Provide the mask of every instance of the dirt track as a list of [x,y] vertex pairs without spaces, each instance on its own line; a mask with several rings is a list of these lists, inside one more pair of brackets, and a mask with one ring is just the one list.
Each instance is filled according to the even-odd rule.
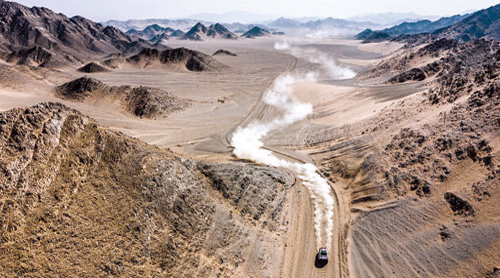
[[[346,257],[341,247],[344,243],[345,238],[341,237],[343,233],[342,224],[344,210],[340,211],[336,205],[334,214],[336,227],[333,236],[334,245],[326,247],[330,250],[329,263],[324,263],[317,260],[316,256],[318,252],[317,248],[313,222],[314,214],[314,208],[307,188],[299,182],[298,188],[291,198],[289,233],[287,238],[282,267],[282,277],[339,277],[345,266],[342,262]],[[264,91],[258,101],[244,120],[232,129],[224,136],[226,145],[230,142],[233,134],[237,127],[243,127],[255,121],[264,122],[268,122],[280,116],[280,111],[262,101],[262,95],[266,92]],[[265,147],[277,156],[287,160],[303,163],[312,163],[311,159],[301,154],[285,148],[280,148],[277,146]],[[281,76],[291,73],[296,69],[298,60],[296,57],[291,56],[292,60]],[[334,185],[332,188],[332,193],[335,197],[335,204],[340,204],[339,199],[335,191]]]

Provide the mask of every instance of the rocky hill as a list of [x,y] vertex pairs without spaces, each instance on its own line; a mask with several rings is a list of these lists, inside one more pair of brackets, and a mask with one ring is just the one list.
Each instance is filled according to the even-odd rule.
[[206,34],[208,29],[205,25],[200,22],[199,22],[195,25],[187,32],[181,37],[181,39],[186,40],[192,40],[197,41],[202,40],[202,39]]
[[391,39],[391,36],[386,33],[382,31],[374,31],[370,29],[367,29],[362,32],[356,35],[354,39],[363,40],[363,43],[376,42],[382,41],[386,40]]
[[225,27],[222,25],[218,23],[217,23],[210,26],[209,27],[206,34],[208,37],[215,38],[234,39],[238,38],[237,37],[236,35],[231,32]]
[[134,50],[139,47],[151,46],[148,42],[142,41],[132,38],[116,28],[95,23],[85,18],[78,16],[69,18],[62,14],[54,12],[46,8],[35,7],[31,8],[13,2],[3,1],[0,4],[0,49],[6,52],[16,51],[20,49],[31,49],[34,47],[39,47],[57,54],[63,54],[81,58],[109,53],[120,52],[128,52],[131,48]]
[[184,48],[170,49],[164,51],[160,51],[156,49],[152,49],[146,48],[138,54],[126,59],[127,63],[144,68],[156,65],[161,65],[170,66],[168,65],[180,66],[190,71],[195,71],[195,72],[219,70],[226,68],[227,67],[220,63],[210,56],[200,52]]
[[156,23],[145,28],[141,31],[137,31],[136,29],[132,29],[126,32],[126,34],[132,35],[144,38],[145,39],[149,39],[159,34],[167,34],[175,32],[175,30],[169,27],[162,27]]
[[163,43],[169,40],[170,38],[170,36],[165,33],[161,34],[159,34],[154,36],[150,39],[149,40],[150,42],[155,44],[162,43]]
[[137,37],[156,43],[159,37],[165,40],[171,37],[179,37],[185,34],[182,30],[166,27],[162,27],[156,23],[152,25],[148,26],[141,31],[134,29],[127,31],[126,34]]
[[294,183],[294,177],[280,170],[245,164],[214,164],[187,160],[100,126],[78,112],[56,103],[44,103],[32,107],[12,110],[0,113],[0,148],[3,154],[0,158],[0,202],[2,209],[2,220],[0,224],[0,271],[4,277],[48,277],[59,276],[100,277],[109,276],[132,277],[233,277],[237,274],[242,277],[248,277],[244,270],[260,266],[248,258],[263,258],[271,255],[281,248],[279,244],[270,245],[284,216],[282,211],[286,193]]
[[86,73],[93,73],[104,72],[108,72],[109,70],[102,66],[94,62],[91,62],[78,69],[78,71]]
[[207,27],[200,22],[194,26],[186,33],[179,39],[187,40],[191,40],[198,41],[203,40],[209,38],[236,39],[238,37],[231,32],[225,27],[219,23],[213,24]]
[[151,118],[166,117],[170,114],[185,109],[190,106],[190,101],[178,98],[162,90],[146,87],[138,87],[134,88],[129,86],[108,86],[94,78],[83,77],[78,79],[68,82],[57,87],[55,91],[55,95],[63,99],[91,103],[107,101],[111,103],[119,102],[119,108],[138,117],[145,118]]
[[264,36],[267,36],[271,34],[268,30],[256,26],[241,35],[241,37],[248,38],[252,38]]

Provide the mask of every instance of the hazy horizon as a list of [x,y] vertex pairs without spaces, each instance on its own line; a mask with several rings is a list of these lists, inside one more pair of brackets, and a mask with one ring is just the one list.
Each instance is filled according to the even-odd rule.
[[88,0],[84,2],[73,2],[69,4],[68,1],[58,0],[20,0],[15,2],[28,6],[43,6],[70,16],[80,15],[96,21],[139,19],[162,18],[176,19],[189,17],[196,14],[223,14],[238,11],[252,13],[260,17],[254,21],[275,19],[281,16],[290,18],[309,17],[327,18],[325,17],[343,18],[382,13],[414,13],[421,16],[447,16],[463,13],[470,10],[481,10],[499,3],[491,0],[470,1],[466,0],[448,1],[433,1],[429,0],[413,1],[379,0],[338,0],[334,1],[314,0],[306,2],[297,0],[276,0],[272,1],[258,0],[252,2],[227,0],[211,1],[194,0],[189,2],[183,2],[168,0],[121,1],[115,0]]

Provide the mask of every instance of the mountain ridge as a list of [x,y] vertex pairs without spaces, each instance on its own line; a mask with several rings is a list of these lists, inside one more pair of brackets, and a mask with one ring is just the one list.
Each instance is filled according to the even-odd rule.
[[213,24],[208,27],[206,27],[203,23],[199,22],[190,29],[190,30],[180,37],[181,40],[187,40],[200,41],[209,38],[237,39],[237,36],[226,28],[222,24],[218,23]]

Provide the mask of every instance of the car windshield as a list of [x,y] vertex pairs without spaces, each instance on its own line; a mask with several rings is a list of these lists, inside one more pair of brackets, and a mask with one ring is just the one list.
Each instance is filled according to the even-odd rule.
[[327,251],[325,250],[321,250],[321,254],[327,254]]

